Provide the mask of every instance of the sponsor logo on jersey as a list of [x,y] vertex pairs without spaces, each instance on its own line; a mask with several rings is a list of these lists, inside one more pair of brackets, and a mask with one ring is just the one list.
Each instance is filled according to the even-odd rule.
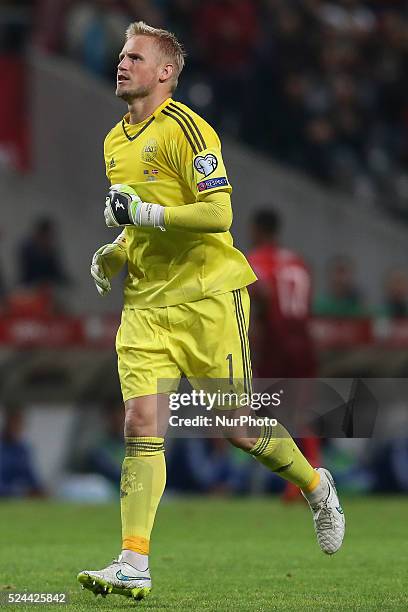
[[207,177],[215,171],[218,166],[218,161],[215,155],[211,153],[204,156],[206,157],[200,156],[196,156],[193,163],[196,170],[200,173]]
[[158,150],[158,145],[156,139],[149,139],[145,144],[142,150],[141,157],[143,161],[150,162],[154,160],[156,158]]
[[112,157],[109,163],[109,168],[111,169],[115,167],[116,165],[114,158]]
[[222,177],[218,178],[214,178],[203,181],[202,181],[197,184],[198,190],[200,192],[214,188],[219,187],[227,186],[228,182],[226,177]]
[[148,169],[144,169],[143,172],[144,176],[145,175],[149,174],[149,170]]
[[157,169],[153,169],[152,168],[151,173],[157,175],[159,172],[159,170]]

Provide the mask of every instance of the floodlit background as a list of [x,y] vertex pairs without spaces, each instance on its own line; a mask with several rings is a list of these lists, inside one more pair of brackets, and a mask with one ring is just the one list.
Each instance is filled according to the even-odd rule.
[[[279,243],[300,255],[312,277],[312,316],[304,321],[311,339],[307,354],[301,344],[295,352],[296,371],[272,369],[286,351],[286,338],[275,341],[273,327],[256,318],[253,331],[253,358],[264,376],[406,377],[408,369],[408,87],[408,13],[405,1],[241,0],[155,0],[41,0],[37,2],[5,1],[0,6],[0,181],[1,203],[0,230],[0,497],[20,497],[37,495],[96,502],[116,499],[123,451],[122,433],[123,415],[115,364],[114,339],[122,303],[120,278],[107,298],[100,299],[88,272],[95,248],[111,240],[102,215],[106,188],[102,150],[104,136],[127,110],[114,96],[115,67],[127,24],[138,19],[173,30],[183,42],[189,55],[176,96],[213,124],[222,137],[224,157],[233,189],[234,222],[232,232],[237,246],[248,254],[253,248],[252,216],[260,209],[279,212],[282,228]],[[172,440],[168,447],[168,491],[175,494],[196,493],[221,496],[282,493],[283,482],[221,440]],[[408,441],[397,435],[408,416],[404,401],[388,440],[306,440],[305,450],[314,462],[332,469],[341,490],[355,493],[408,492]]]

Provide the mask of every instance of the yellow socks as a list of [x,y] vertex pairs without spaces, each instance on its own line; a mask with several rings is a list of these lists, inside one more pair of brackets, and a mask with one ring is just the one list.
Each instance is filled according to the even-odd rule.
[[[166,474],[164,451],[164,439],[153,437],[127,437],[125,441],[126,445],[126,454],[123,464],[120,490],[121,500],[122,532],[122,550],[131,551],[140,555],[149,555],[150,536],[157,508],[165,488]],[[318,486],[320,477],[302,454],[287,431],[281,424],[275,427],[263,427],[260,437],[249,453],[272,471],[301,488],[306,492],[310,493]]]
[[164,439],[153,437],[125,437],[126,455],[123,463],[120,489],[122,526],[122,550],[129,550],[144,555],[149,554],[149,546],[150,536],[157,508],[165,488],[166,476],[166,470],[164,452]]
[[302,488],[305,494],[313,493],[320,483],[320,474],[316,471],[314,469],[314,475],[312,481],[307,486]]
[[306,491],[310,492],[319,485],[320,477],[303,455],[288,432],[282,425],[278,424],[276,427],[268,426],[263,427],[261,433],[260,437],[250,452],[256,459],[272,471],[275,472],[285,479]]

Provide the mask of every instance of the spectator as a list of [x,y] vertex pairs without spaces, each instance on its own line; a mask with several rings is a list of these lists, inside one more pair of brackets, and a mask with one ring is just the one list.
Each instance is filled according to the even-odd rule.
[[355,317],[367,315],[361,291],[358,287],[355,278],[355,266],[353,260],[346,256],[336,256],[330,260],[327,269],[327,290],[326,294],[319,297],[316,302],[314,309],[316,314],[323,316],[344,317]]
[[45,52],[61,52],[63,48],[64,33],[67,11],[75,0],[37,0],[34,18],[34,22],[33,43],[40,49]]
[[217,112],[216,119],[216,124],[221,127],[226,127],[235,132],[242,128],[242,113],[241,96],[245,89],[250,72],[258,31],[258,17],[256,4],[248,0],[209,0],[198,5],[193,17],[196,28],[196,39],[200,53],[202,69],[211,79]]
[[24,417],[23,413],[20,407],[16,406],[9,406],[4,413],[4,419],[2,429],[0,436],[0,497],[11,497],[40,496],[44,495],[44,490],[33,466],[33,461],[31,452],[29,447],[23,439]]
[[371,467],[373,474],[373,490],[377,493],[402,493],[406,494],[408,491],[408,440],[401,437],[379,443],[375,451]]
[[20,282],[27,287],[39,287],[44,286],[57,287],[68,283],[69,279],[61,260],[60,255],[60,249],[57,245],[56,240],[56,231],[54,222],[49,218],[45,217],[38,220],[35,224],[32,232],[23,242],[20,247],[18,257]]
[[340,2],[334,3],[323,3],[319,11],[322,21],[339,33],[357,37],[373,31],[375,27],[375,19],[373,13],[359,0],[340,0]]
[[305,126],[305,167],[310,173],[314,177],[324,182],[332,182],[334,174],[333,161],[335,154],[335,134],[333,126],[328,118],[321,116],[308,120]]
[[382,313],[391,318],[399,318],[408,316],[408,275],[404,270],[396,269],[390,272],[387,277],[385,283],[385,291],[383,309]]
[[28,77],[28,71],[25,58],[25,50],[30,34],[30,25],[31,3],[27,0],[16,2],[6,0],[1,7],[0,34],[0,63],[1,85],[0,108],[0,166],[10,167],[22,171],[28,171],[30,164],[29,129],[29,118],[28,107],[24,101],[29,94]]
[[67,16],[65,40],[67,53],[97,75],[102,77],[113,78],[117,65],[119,52],[123,44],[125,31],[130,20],[116,0],[89,0],[74,3]]
[[162,5],[166,3],[166,19],[167,25],[183,43],[188,52],[189,63],[190,63],[194,54],[196,43],[194,37],[194,30],[191,26],[194,18],[193,16],[198,4],[198,0],[172,0],[172,2],[161,3]]
[[[126,7],[130,20],[142,20],[154,27],[163,27],[164,17],[161,10],[161,4],[160,0],[125,0],[124,5]],[[173,2],[169,3],[173,5]]]
[[[299,73],[295,72],[283,76],[282,91],[277,91],[269,109],[260,109],[259,121],[264,122],[265,133],[259,124],[259,134],[264,134],[262,142],[263,148],[271,150],[284,162],[301,169],[305,168],[305,144],[307,136],[305,129],[305,125],[308,115],[306,105],[306,100],[311,84],[308,78]],[[251,138],[251,128],[248,133]],[[276,118],[280,117],[279,122]]]
[[238,494],[249,492],[252,462],[240,454],[223,439],[218,438],[202,439],[198,438],[186,439],[182,438],[174,441],[169,457],[168,478],[168,486],[173,489],[184,491],[207,493],[215,495]]

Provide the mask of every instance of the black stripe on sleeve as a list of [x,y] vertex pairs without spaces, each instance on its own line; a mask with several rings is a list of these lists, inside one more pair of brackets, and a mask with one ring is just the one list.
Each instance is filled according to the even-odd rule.
[[162,109],[162,113],[170,117],[176,121],[181,128],[193,151],[194,155],[197,155],[198,152],[196,147],[190,136],[190,135],[185,126],[179,118],[166,110],[167,109]]
[[[198,146],[199,151],[207,149],[206,143],[202,134],[195,121],[191,115],[187,113],[184,109],[172,102],[168,106],[176,113],[178,110],[178,113],[181,117],[181,114],[185,116],[185,121],[188,121],[191,127],[190,128],[193,134],[195,139]],[[198,141],[194,133],[194,129],[200,139],[201,145]]]
[[198,151],[202,151],[200,142],[197,137],[196,134],[187,120],[185,116],[183,116],[183,115],[178,108],[171,104],[169,104],[168,109],[173,113],[179,116],[181,120],[185,125],[196,145]]

